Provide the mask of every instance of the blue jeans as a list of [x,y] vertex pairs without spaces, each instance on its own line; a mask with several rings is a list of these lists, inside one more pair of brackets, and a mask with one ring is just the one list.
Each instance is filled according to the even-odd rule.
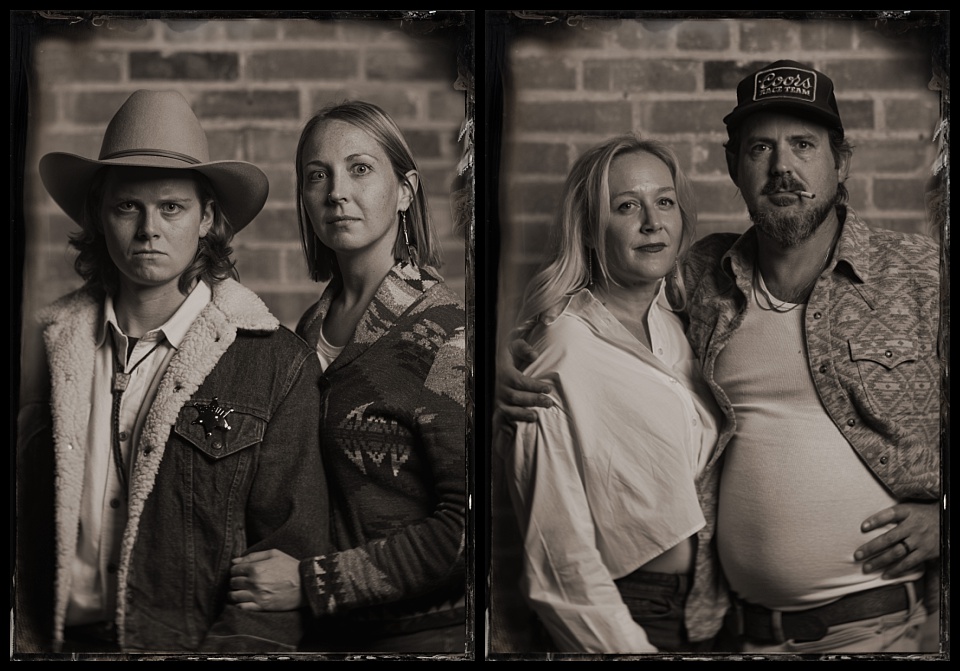
[[650,642],[663,652],[706,652],[712,650],[712,640],[693,642],[689,640],[684,620],[684,610],[691,583],[689,575],[659,573],[639,570],[615,581],[624,602],[628,608],[634,621],[643,627]]

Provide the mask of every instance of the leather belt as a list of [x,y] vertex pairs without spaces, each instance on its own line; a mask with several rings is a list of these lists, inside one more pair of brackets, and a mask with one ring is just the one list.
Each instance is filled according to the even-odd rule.
[[824,637],[831,626],[908,610],[915,603],[922,602],[924,593],[924,576],[912,582],[914,590],[913,602],[909,593],[909,583],[889,585],[850,594],[822,607],[799,611],[775,611],[734,597],[732,606],[727,615],[727,628],[736,635],[759,641],[781,643],[789,640],[802,641],[816,641]]

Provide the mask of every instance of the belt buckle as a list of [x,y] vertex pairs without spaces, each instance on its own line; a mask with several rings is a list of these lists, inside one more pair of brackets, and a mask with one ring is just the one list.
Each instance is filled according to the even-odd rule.
[[787,628],[789,633],[784,630],[780,631],[784,633],[784,640],[792,640],[798,642],[809,642],[821,640],[827,634],[829,627],[818,615],[798,614],[789,618],[791,621]]

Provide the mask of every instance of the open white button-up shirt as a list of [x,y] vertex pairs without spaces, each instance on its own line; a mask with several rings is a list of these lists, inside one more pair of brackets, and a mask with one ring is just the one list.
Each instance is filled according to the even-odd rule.
[[669,309],[662,288],[647,317],[652,350],[639,343],[586,288],[572,295],[558,317],[540,323],[529,339],[540,355],[524,374],[553,384],[554,408],[538,408],[538,422],[519,424],[514,444],[503,451],[509,488],[524,540],[524,591],[532,605],[562,650],[608,653],[654,652],[642,628],[633,621],[613,580],[629,574],[699,530],[705,524],[693,482],[709,457],[717,438],[718,409],[703,382],[679,317]]

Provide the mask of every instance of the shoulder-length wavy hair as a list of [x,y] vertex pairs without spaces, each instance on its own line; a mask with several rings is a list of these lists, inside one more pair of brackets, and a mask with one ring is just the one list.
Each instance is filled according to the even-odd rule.
[[[115,295],[119,288],[119,273],[109,254],[104,235],[101,214],[106,179],[109,170],[137,170],[133,168],[109,166],[99,170],[94,177],[83,208],[80,224],[81,231],[70,236],[69,244],[79,252],[74,262],[75,271],[83,278],[85,287],[95,293]],[[233,230],[219,206],[216,193],[208,179],[200,173],[190,170],[189,175],[193,177],[197,186],[198,196],[202,203],[211,203],[213,208],[213,223],[205,236],[198,241],[198,248],[194,259],[179,278],[178,287],[182,294],[188,294],[197,279],[201,279],[212,286],[229,277],[238,279],[230,245],[234,235]]]
[[[340,277],[340,272],[335,253],[319,240],[304,205],[303,194],[305,147],[307,141],[315,130],[326,121],[339,120],[350,124],[366,132],[377,141],[388,157],[398,180],[410,186],[413,198],[405,216],[413,255],[409,255],[404,237],[398,222],[394,256],[397,261],[409,261],[418,266],[439,269],[443,262],[439,243],[430,221],[423,179],[402,131],[388,114],[376,104],[358,100],[349,100],[323,107],[306,122],[300,136],[296,154],[296,190],[297,212],[301,241],[311,280],[321,282]],[[406,175],[411,169],[419,173],[419,187],[414,189]]]
[[[659,158],[668,168],[673,178],[682,219],[682,236],[678,259],[678,264],[694,240],[697,220],[696,203],[694,192],[673,150],[662,142],[642,138],[634,132],[613,137],[586,151],[574,164],[565,182],[552,234],[552,251],[528,285],[525,298],[518,317],[518,328],[522,334],[535,325],[541,314],[557,305],[566,295],[590,285],[595,278],[613,282],[608,272],[604,244],[610,213],[609,173],[611,164],[616,157],[633,152],[644,152]],[[682,274],[678,269],[667,276],[669,298],[675,310],[683,309],[685,302]],[[597,264],[591,275],[591,252]]]

